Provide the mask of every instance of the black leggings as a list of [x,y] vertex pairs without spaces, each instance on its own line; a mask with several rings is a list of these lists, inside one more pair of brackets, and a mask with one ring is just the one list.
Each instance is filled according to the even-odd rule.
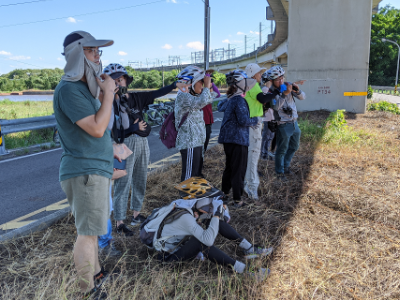
[[[230,257],[222,251],[214,246],[209,247],[203,244],[198,240],[194,237],[191,237],[182,247],[172,254],[167,253],[165,252],[159,256],[159,260],[166,262],[183,261],[187,261],[191,260],[195,258],[199,252],[202,252],[206,258],[215,263],[220,265],[227,266],[234,266],[235,260]],[[219,221],[219,233],[226,238],[233,241],[238,245],[240,244],[243,239],[240,234],[227,223],[223,221]]]

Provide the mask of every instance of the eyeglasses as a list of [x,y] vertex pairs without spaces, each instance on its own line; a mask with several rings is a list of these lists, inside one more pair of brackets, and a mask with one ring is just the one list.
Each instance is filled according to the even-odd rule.
[[102,54],[103,50],[101,50],[93,48],[87,48],[82,50],[90,51],[94,54],[92,55],[96,55],[96,54],[100,56],[102,56]]
[[274,82],[283,81],[285,77],[283,76],[280,77],[273,80]]

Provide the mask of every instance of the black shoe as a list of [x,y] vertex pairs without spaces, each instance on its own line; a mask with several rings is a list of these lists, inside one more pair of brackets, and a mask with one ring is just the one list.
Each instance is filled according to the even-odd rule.
[[288,168],[284,168],[284,174],[289,175],[293,175],[293,173],[290,168],[291,167],[286,167]]
[[113,242],[110,242],[107,246],[103,248],[99,248],[99,255],[102,255],[107,257],[111,256],[112,257],[118,257],[122,255],[121,251],[117,250]]
[[132,217],[131,225],[139,225],[145,221],[146,219],[147,218],[142,215],[140,213],[136,218]]
[[279,173],[275,176],[277,176],[277,180],[278,180],[282,182],[286,182],[288,181],[285,175],[283,174],[285,173]]
[[107,299],[108,297],[107,293],[106,292],[101,290],[101,289],[95,287],[90,291],[84,295],[82,299],[87,300],[85,299],[98,300]]
[[124,235],[127,236],[133,236],[134,232],[130,229],[123,223],[119,225],[116,230],[118,234]]
[[95,275],[94,276],[94,282],[95,288],[98,288],[98,290],[109,277],[109,275],[110,275],[108,271],[104,270],[104,266],[103,268],[102,266],[100,272]]

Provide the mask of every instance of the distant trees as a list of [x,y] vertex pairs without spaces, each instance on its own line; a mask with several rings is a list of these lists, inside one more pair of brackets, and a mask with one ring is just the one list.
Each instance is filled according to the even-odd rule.
[[[9,73],[0,76],[0,91],[5,91],[9,92],[14,91],[20,91],[32,89],[41,90],[54,90],[63,75],[63,70],[57,68],[55,69],[44,69],[40,70],[34,69],[16,69]],[[133,76],[134,80],[129,87],[131,89],[156,89],[161,88],[163,84],[162,79],[162,71],[153,70],[146,72],[137,71],[128,66],[126,68],[129,75]],[[164,72],[164,85],[171,85],[175,80],[176,75],[180,72],[177,70],[173,70]],[[214,74],[214,83],[220,87],[226,84],[224,74],[216,72]]]
[[396,45],[389,43],[383,43],[381,38],[386,38],[396,42],[396,43],[400,44],[400,10],[388,5],[381,8],[377,14],[373,15],[372,19],[371,34],[370,63],[369,61],[369,84],[374,85],[387,86],[391,86],[395,84],[398,54],[398,48]]

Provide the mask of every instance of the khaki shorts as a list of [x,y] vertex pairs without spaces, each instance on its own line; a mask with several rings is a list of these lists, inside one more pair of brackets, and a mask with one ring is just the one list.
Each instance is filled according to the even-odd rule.
[[84,175],[67,179],[68,180],[61,181],[61,186],[66,195],[73,214],[75,218],[75,223],[78,235],[99,236],[107,233],[107,222],[110,214],[109,191],[111,180],[103,176],[93,174],[89,175]]

